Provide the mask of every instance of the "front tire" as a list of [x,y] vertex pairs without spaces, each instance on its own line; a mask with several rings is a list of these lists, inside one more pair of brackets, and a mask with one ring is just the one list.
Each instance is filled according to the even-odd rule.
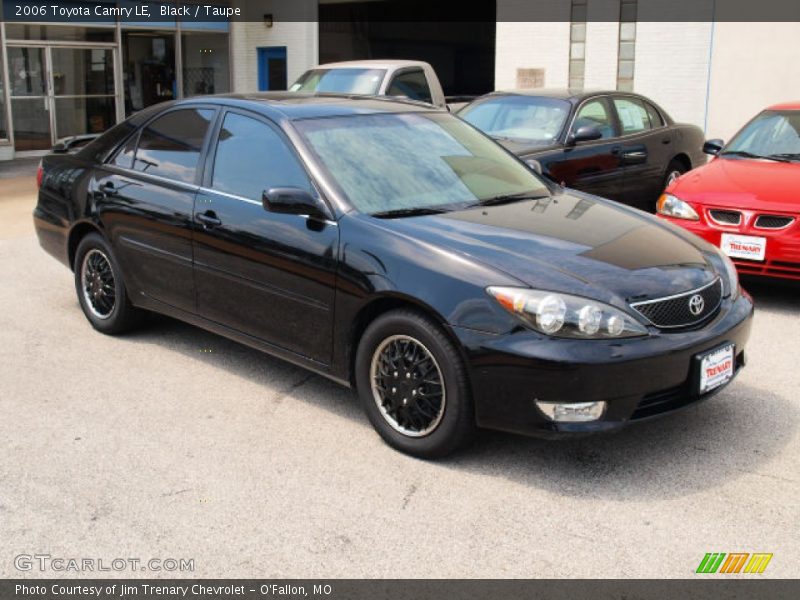
[[373,426],[389,445],[405,453],[422,458],[440,458],[465,445],[475,432],[473,405],[463,360],[452,342],[435,322],[417,312],[403,309],[384,314],[371,323],[362,336],[356,355],[355,371],[358,394]]
[[85,316],[96,330],[111,335],[122,333],[136,327],[140,322],[142,313],[130,303],[121,271],[110,247],[103,237],[96,233],[90,233],[81,240],[76,250],[73,268],[78,299]]
[[662,191],[671,185],[675,180],[688,171],[687,167],[681,160],[674,159],[668,164],[663,181]]

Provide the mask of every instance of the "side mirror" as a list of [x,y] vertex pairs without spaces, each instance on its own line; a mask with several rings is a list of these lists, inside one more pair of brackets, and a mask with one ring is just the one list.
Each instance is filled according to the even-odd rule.
[[602,132],[596,125],[586,125],[578,128],[569,135],[567,141],[569,145],[573,145],[579,142],[588,141],[592,141],[600,139],[603,137]]
[[722,149],[726,143],[720,139],[712,139],[707,141],[703,144],[702,151],[707,154],[716,156]]
[[306,215],[313,218],[324,219],[328,218],[327,212],[321,200],[313,195],[309,191],[299,188],[288,187],[284,188],[272,188],[263,192],[262,203],[265,210],[276,213],[285,214]]
[[534,159],[526,159],[525,162],[529,167],[532,170],[539,175],[542,175],[543,173],[542,167],[540,162]]

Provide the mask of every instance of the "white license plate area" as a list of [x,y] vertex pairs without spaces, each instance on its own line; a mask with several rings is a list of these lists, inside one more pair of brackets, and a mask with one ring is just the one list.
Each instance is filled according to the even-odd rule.
[[724,253],[730,257],[758,261],[764,261],[766,252],[767,239],[763,237],[728,234],[723,233],[721,239],[721,248]]
[[735,360],[735,348],[733,344],[728,344],[705,354],[700,356],[700,374],[699,393],[704,394],[728,382],[734,376]]

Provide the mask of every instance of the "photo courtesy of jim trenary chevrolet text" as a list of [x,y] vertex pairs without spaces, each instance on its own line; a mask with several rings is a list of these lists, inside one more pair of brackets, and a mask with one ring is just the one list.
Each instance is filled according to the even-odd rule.
[[800,344],[800,4],[792,0],[441,0],[1,0],[0,25],[0,600],[178,599],[528,599],[797,598],[800,549],[800,401],[796,360]]

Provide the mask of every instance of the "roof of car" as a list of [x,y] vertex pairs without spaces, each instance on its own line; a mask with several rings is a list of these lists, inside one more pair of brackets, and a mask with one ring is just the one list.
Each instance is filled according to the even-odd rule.
[[548,97],[574,101],[580,101],[588,97],[603,95],[628,95],[639,96],[641,95],[629,92],[621,92],[616,90],[598,89],[585,90],[565,88],[536,88],[532,89],[517,89],[499,90],[490,93],[485,96],[502,95],[511,95],[541,97]]
[[776,104],[768,107],[767,110],[800,110],[800,101],[796,101],[794,102],[789,102]]
[[407,99],[390,98],[383,96],[372,96],[320,93],[283,92],[229,94],[209,96],[197,96],[174,102],[175,105],[191,103],[206,102],[254,110],[275,118],[282,118],[290,120],[319,117],[347,116],[361,114],[424,112],[443,112],[429,104]]
[[403,67],[422,67],[428,65],[427,62],[414,60],[388,59],[372,59],[368,60],[363,60],[345,61],[322,64],[312,68],[311,70],[316,69],[347,68],[378,68],[391,69]]

